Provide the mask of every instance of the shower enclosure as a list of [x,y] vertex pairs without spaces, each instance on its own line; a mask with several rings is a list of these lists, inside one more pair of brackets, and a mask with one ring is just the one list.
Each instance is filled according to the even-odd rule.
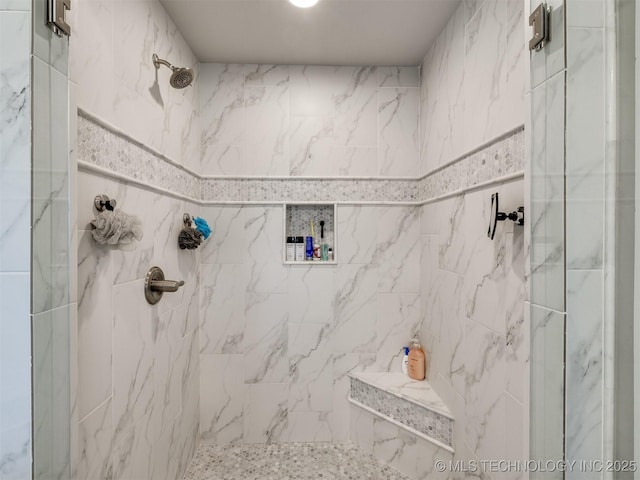
[[[640,315],[636,283],[640,281],[640,256],[634,247],[640,231],[637,161],[640,154],[635,132],[640,123],[635,56],[640,44],[640,8],[635,0],[549,0],[551,37],[547,47],[530,55],[529,120],[527,126],[530,229],[530,257],[531,383],[530,453],[533,460],[587,462],[564,474],[565,478],[640,478],[625,462],[640,459],[640,412],[635,412],[634,396],[640,393],[640,369],[634,368],[640,357],[640,328],[634,328]],[[77,380],[77,241],[75,189],[77,184],[74,152],[77,115],[73,85],[68,76],[68,38],[55,35],[45,25],[45,1],[0,0],[0,265],[0,478],[73,478],[77,417],[74,390]],[[608,471],[599,471],[597,462],[616,461]]]
[[73,371],[71,367],[75,326],[75,248],[70,219],[74,217],[72,197],[75,186],[70,148],[75,115],[69,115],[74,90],[67,77],[67,38],[55,36],[45,25],[46,2],[4,1],[0,2],[0,115],[3,119],[0,134],[0,282],[2,293],[0,303],[0,380],[0,477],[10,479],[70,477],[72,395]]
[[[633,354],[634,316],[634,248],[635,148],[635,26],[636,1],[583,1],[550,1],[551,40],[543,50],[531,53],[531,85],[530,148],[532,229],[531,234],[531,457],[535,460],[564,461],[567,465],[564,478],[633,478],[634,436],[632,431],[634,370]],[[560,469],[545,476],[562,478]]]

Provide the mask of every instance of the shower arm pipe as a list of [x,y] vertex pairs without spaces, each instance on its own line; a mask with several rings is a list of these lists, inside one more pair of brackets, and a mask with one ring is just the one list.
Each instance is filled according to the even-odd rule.
[[153,63],[154,61],[154,65],[157,69],[161,68],[159,66],[160,64],[164,65],[174,71],[176,67],[175,67],[167,61],[158,57],[158,55],[154,53],[152,57]]

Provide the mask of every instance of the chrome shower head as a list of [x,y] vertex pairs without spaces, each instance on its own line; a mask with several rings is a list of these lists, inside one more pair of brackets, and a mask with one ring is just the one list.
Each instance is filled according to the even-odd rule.
[[154,53],[152,57],[153,62],[156,69],[160,69],[160,65],[164,65],[171,69],[172,73],[169,82],[172,87],[178,89],[182,89],[191,85],[194,79],[194,74],[192,68],[182,67],[176,67],[170,64],[168,61],[161,59]]

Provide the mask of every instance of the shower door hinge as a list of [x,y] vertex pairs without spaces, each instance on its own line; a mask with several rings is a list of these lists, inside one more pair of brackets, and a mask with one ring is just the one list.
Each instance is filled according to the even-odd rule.
[[61,37],[64,35],[70,36],[71,32],[71,26],[66,22],[65,17],[66,11],[71,9],[71,0],[47,0],[48,4],[48,19],[47,24],[52,31],[57,35]]
[[549,21],[549,12],[546,3],[542,3],[532,12],[529,18],[529,25],[533,27],[533,36],[529,42],[529,51],[540,51],[548,43],[550,30]]

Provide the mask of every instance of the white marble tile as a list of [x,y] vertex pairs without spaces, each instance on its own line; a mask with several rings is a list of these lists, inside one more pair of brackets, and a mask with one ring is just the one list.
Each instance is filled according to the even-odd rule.
[[[154,432],[152,419],[153,411],[148,411],[145,415],[136,422],[132,429],[125,433],[119,441],[115,445],[113,451],[113,476],[114,480],[143,478],[148,475],[153,471],[153,451],[154,443],[157,441],[156,432]],[[153,478],[162,478],[156,476]]]
[[527,405],[529,404],[530,350],[530,306],[521,301],[520,307],[507,318],[506,345],[506,362],[507,382],[506,389],[508,393],[521,403]]
[[531,401],[530,425],[531,431],[530,458],[534,460],[551,459],[562,459],[564,450],[563,440],[564,410],[564,346],[565,316],[554,311],[531,305]]
[[202,263],[237,264],[243,263],[246,257],[244,216],[242,207],[232,206],[206,206],[202,208],[201,216],[207,221],[212,230],[212,234],[202,246],[201,249]]
[[422,206],[421,213],[421,235],[434,235],[439,233],[440,222],[439,218],[440,214],[440,209],[439,202],[435,202]]
[[334,339],[334,352],[341,353],[366,353],[376,353],[376,342],[377,302],[376,287],[378,283],[378,273],[376,268],[370,265],[339,265],[336,270],[334,301],[333,299],[335,317],[332,335]]
[[419,110],[420,90],[416,88],[387,88],[378,90],[378,175],[385,176],[416,177],[419,172]]
[[289,412],[330,412],[332,408],[333,367],[332,344],[330,336],[330,326],[325,324],[308,324],[290,323],[288,329],[288,350],[290,383],[289,396]]
[[420,67],[390,67],[378,67],[377,71],[378,87],[420,87]]
[[175,320],[178,326],[179,332],[179,337],[183,337],[197,329],[200,324],[200,284],[201,286],[200,271],[197,261],[197,257],[188,260],[193,260],[194,264],[184,266],[185,275],[181,277],[185,282],[182,300],[179,306],[175,308],[176,318]]
[[245,331],[242,341],[242,347],[245,355],[244,360],[244,377],[245,383],[287,383],[289,376],[289,367],[287,354],[288,336],[288,313],[286,296],[282,294],[248,294],[245,298]]
[[420,275],[419,271],[420,259],[420,245],[419,241],[420,223],[420,209],[416,207],[379,207],[378,211],[379,221],[378,219],[377,243],[375,257],[375,261],[379,267],[379,274],[378,293],[418,293],[420,286]]
[[[329,66],[307,65],[289,65],[290,85],[294,87],[325,87],[334,88],[338,84],[340,71],[348,72],[358,67],[341,67]],[[344,74],[343,79],[344,82]]]
[[505,452],[505,438],[507,426],[504,418],[506,378],[505,363],[505,338],[467,319],[465,323],[465,335],[464,339],[465,351],[465,392],[466,414],[465,435],[467,445],[481,458],[504,458]]
[[374,439],[374,416],[363,409],[350,404],[350,440],[366,452],[373,453]]
[[184,337],[183,342],[184,346],[181,353],[184,360],[184,364],[182,378],[182,409],[180,415],[176,420],[179,426],[179,435],[181,439],[180,456],[180,466],[179,471],[185,471],[193,456],[196,447],[199,442],[200,400],[200,385],[199,381],[200,367],[200,360],[198,334],[197,330],[192,333]]
[[334,128],[336,145],[345,146],[377,146],[377,88],[376,69],[372,67],[340,67],[337,74],[338,78],[336,89],[333,93],[333,99],[335,107]]
[[[604,201],[604,165],[603,160],[605,144],[604,135],[605,128],[604,121],[604,36],[602,30],[586,28],[569,28],[567,32],[567,54],[566,145],[566,215],[567,269],[601,269],[603,261],[604,213],[603,209]],[[589,222],[580,221],[581,212],[588,212],[593,221]]]
[[181,323],[178,317],[181,312],[178,308],[158,316],[157,323],[154,328],[153,377],[154,387],[153,422],[158,434],[164,433],[166,429],[180,413],[182,401],[182,367],[180,357],[184,347],[181,338]]
[[27,12],[31,10],[31,2],[22,0],[2,0],[0,3],[0,11],[6,12],[7,11],[18,11]]
[[289,174],[288,156],[289,152],[287,139],[290,127],[289,108],[289,92],[287,87],[244,87],[244,99],[246,122],[246,130],[245,143],[243,148],[244,162],[248,169],[248,174],[255,175],[285,175]]
[[76,3],[68,13],[73,30],[69,43],[69,78],[79,85],[78,92],[78,104],[80,108],[108,122],[112,122],[114,118],[113,109],[113,100],[116,88],[113,81],[114,73],[114,56],[113,27],[115,2],[111,0],[90,0]]
[[420,174],[424,174],[436,167],[462,154],[464,147],[464,111],[465,99],[464,95],[465,63],[465,31],[464,8],[460,6],[444,30],[438,37],[423,61],[422,74],[420,122],[421,142],[421,159]]
[[504,94],[505,62],[505,12],[507,3],[499,0],[487,0],[477,11],[465,28],[465,108],[464,106],[465,149],[469,150],[478,145],[483,143],[499,134],[497,119],[506,113],[501,101]]
[[113,479],[114,470],[112,457],[114,434],[112,401],[110,399],[81,421],[79,425],[79,452],[78,479],[98,478],[103,479]]
[[324,268],[314,266],[296,266],[290,270],[288,278],[289,321],[296,323],[312,323],[327,324],[333,322],[333,307],[332,303],[334,287],[334,267]]
[[332,79],[335,75],[333,68],[327,67],[331,72],[310,75],[308,76],[309,84],[303,81],[299,81],[292,77],[289,90],[290,94],[290,114],[293,116],[318,116],[322,117],[333,116],[334,112],[333,91],[333,84]]
[[531,184],[531,242],[530,249],[531,269],[530,294],[532,303],[543,305],[558,311],[564,311],[564,265],[565,261],[564,238],[564,224],[565,220],[564,205],[564,153],[565,149],[564,126],[564,100],[565,76],[561,74],[532,91],[531,98],[532,109],[531,152],[532,177]]
[[[199,90],[199,98],[200,118],[202,129],[202,154],[205,164],[211,158],[215,158],[210,152],[210,148],[231,145],[241,145],[245,138],[244,90],[244,67],[240,65],[204,64],[200,67]],[[212,164],[208,174],[231,174],[224,169],[225,162],[216,168]]]
[[246,251],[248,255],[244,264],[248,292],[257,293],[286,293],[288,268],[282,264],[282,241],[283,223],[282,207],[273,207],[252,206],[243,208],[245,227]]
[[331,154],[334,141],[333,123],[331,117],[292,116],[290,120],[289,145],[289,169],[287,173],[293,176],[328,176],[333,174],[335,169],[332,163],[333,158]]
[[439,271],[435,278],[431,289],[428,293],[427,310],[423,317],[423,328],[428,325],[428,331],[438,339],[435,351],[431,352],[432,363],[429,373],[429,379],[435,378],[435,374],[440,374],[447,382],[455,388],[458,393],[464,393],[465,376],[464,317],[456,300],[461,296],[463,278],[445,271]]
[[0,273],[0,328],[2,335],[0,342],[0,372],[3,387],[0,393],[0,409],[3,413],[0,417],[0,475],[13,479],[31,477],[31,385],[29,380],[31,373],[31,347],[30,302],[29,298],[30,282],[29,273]]
[[203,441],[221,444],[243,441],[243,408],[245,401],[245,387],[243,381],[243,355],[215,355],[205,354],[200,356],[200,434]]
[[289,83],[290,71],[290,66],[286,65],[245,64],[244,67],[245,85],[254,86],[285,86]]
[[202,175],[244,175],[249,171],[249,167],[244,164],[245,159],[242,151],[242,147],[237,145],[206,145],[206,156],[203,155],[201,171]]
[[33,313],[39,313],[67,304],[69,300],[69,280],[70,276],[69,253],[70,226],[68,204],[68,160],[69,152],[68,139],[69,139],[67,122],[52,122],[52,118],[68,118],[68,79],[58,71],[35,58],[33,64],[33,96],[34,106],[32,127],[34,136],[37,140],[33,145],[33,189],[34,193],[32,223],[34,242],[32,247],[33,271]]
[[3,72],[1,84],[2,90],[0,97],[0,120],[3,126],[0,136],[0,170],[2,174],[0,181],[0,198],[3,224],[0,228],[0,270],[7,272],[29,271],[31,254],[28,242],[23,241],[30,231],[29,214],[31,191],[30,107],[31,99],[29,51],[30,25],[31,15],[26,12],[0,12],[0,62]]
[[[603,388],[603,297],[604,280],[602,271],[576,271],[568,270],[567,275],[567,334],[566,359],[566,460],[598,459],[602,456],[603,402],[602,394]],[[569,478],[599,478],[599,472],[576,472],[568,475]]]
[[333,365],[333,374],[334,378],[333,391],[333,406],[331,414],[331,422],[333,434],[333,441],[340,442],[348,441],[350,437],[350,410],[352,406],[347,400],[350,389],[350,380],[348,373],[352,371],[362,371],[368,368],[375,369],[375,362],[376,358],[375,353],[343,353],[341,354],[334,354]]
[[183,462],[182,457],[187,445],[195,441],[195,435],[182,435],[182,429],[181,420],[179,417],[165,424],[160,431],[156,430],[152,453],[152,467],[150,471],[152,478],[156,478],[170,480],[176,478],[181,478],[187,466]]
[[[567,10],[566,21],[568,27],[603,27],[605,14],[604,9],[605,2],[602,0],[567,0],[566,5]],[[569,43],[568,38],[566,43]]]
[[247,385],[244,407],[244,442],[249,443],[281,443],[286,441],[288,429],[288,413],[287,408],[288,384],[257,384]]
[[70,471],[70,392],[71,388],[70,379],[69,321],[70,317],[70,306],[66,306],[33,316],[32,325],[33,372],[33,430],[34,434],[33,453],[33,462],[34,478],[40,479],[69,477]]
[[340,242],[339,246],[340,250],[338,253],[341,264],[366,264],[372,262],[376,252],[378,229],[379,216],[377,207],[369,206],[346,206],[342,205],[338,207],[337,234]]
[[377,346],[376,352],[377,358],[376,363],[380,371],[387,372],[393,372],[400,371],[403,353],[401,348],[409,345],[409,340],[418,337],[420,322],[420,298],[418,294],[378,294],[377,298],[378,306],[378,312],[376,328]]
[[[506,432],[506,449],[505,454],[508,459],[524,463],[529,460],[528,439],[525,433],[525,426],[529,421],[529,411],[527,407],[516,400],[511,395],[506,395],[505,398],[507,431]],[[507,472],[505,478],[514,480],[527,478],[527,472],[511,471],[513,472]]]
[[333,436],[328,412],[289,412],[288,417],[288,442],[330,442]]
[[373,417],[373,452],[376,458],[398,470],[412,479],[422,479],[427,478],[431,479],[448,478],[449,471],[437,472],[435,466],[437,461],[449,461],[453,458],[451,453],[392,424],[377,417]]
[[330,153],[330,164],[334,167],[333,175],[340,176],[367,176],[372,177],[377,175],[377,147],[349,147],[333,146]]
[[113,307],[110,293],[112,285],[111,260],[110,252],[97,245],[88,231],[80,231],[78,259],[78,374],[79,387],[78,392],[78,403],[79,417],[83,418],[112,395],[112,344],[104,340],[112,338],[113,326]]
[[115,348],[113,359],[113,407],[114,429],[116,442],[120,441],[153,408],[154,398],[154,336],[158,326],[158,314],[145,302],[143,294],[143,280],[136,281],[114,286],[113,291],[114,318],[113,323],[113,344]]
[[243,269],[238,265],[201,264],[201,278],[200,349],[201,353],[243,353],[243,340],[245,332],[245,299]]

